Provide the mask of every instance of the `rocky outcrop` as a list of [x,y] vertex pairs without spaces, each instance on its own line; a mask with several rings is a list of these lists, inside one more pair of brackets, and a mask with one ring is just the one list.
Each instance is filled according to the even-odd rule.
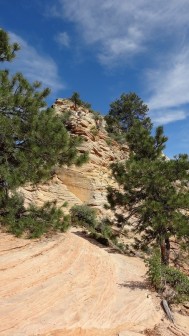
[[106,203],[107,186],[116,184],[111,174],[110,165],[113,162],[117,160],[124,160],[128,157],[129,153],[128,147],[125,145],[121,146],[116,142],[110,139],[105,129],[105,122],[102,116],[99,120],[95,120],[95,114],[88,109],[79,105],[75,111],[72,101],[64,99],[57,99],[54,105],[57,114],[63,114],[66,112],[70,112],[71,116],[68,123],[69,129],[72,135],[78,135],[83,138],[83,142],[80,148],[79,147],[80,152],[89,152],[89,159],[88,163],[79,168],[74,166],[70,167],[62,167],[56,170],[55,176],[48,182],[35,188],[28,186],[21,190],[25,197],[26,203],[31,202],[41,205],[46,201],[50,200],[51,201],[56,200],[58,206],[62,206],[66,201],[68,205],[67,209],[68,209],[75,204],[87,204],[96,208],[100,214],[105,214],[104,204]]

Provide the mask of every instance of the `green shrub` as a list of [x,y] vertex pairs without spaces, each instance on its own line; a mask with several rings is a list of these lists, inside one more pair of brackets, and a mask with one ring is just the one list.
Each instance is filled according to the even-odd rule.
[[94,121],[95,120],[97,120],[102,118],[101,114],[99,112],[92,110],[89,111],[93,114]]
[[164,286],[167,285],[174,291],[175,294],[173,299],[172,297],[172,302],[178,302],[176,303],[187,301],[189,300],[189,278],[183,273],[179,270],[171,266],[167,266],[161,263],[161,255],[159,250],[155,250],[153,254],[149,260],[147,262],[149,268],[148,271],[148,276],[151,283],[156,289],[157,290],[164,291],[162,290],[166,287]]
[[92,126],[94,127],[91,127],[90,131],[93,136],[97,136],[99,132],[100,131],[96,128],[98,127]]
[[24,202],[23,197],[16,193],[6,199],[6,207],[1,206],[1,211],[0,220],[8,232],[12,233],[18,237],[24,234],[27,238],[37,238],[46,233],[58,231],[63,232],[67,230],[69,226],[70,222],[69,216],[65,216],[60,208],[57,208],[55,203],[46,202],[42,207],[38,207],[32,204],[26,209],[24,206]]
[[82,100],[81,101],[80,94],[77,92],[73,92],[72,97],[71,95],[70,99],[75,105],[82,106],[89,109],[91,108],[91,104]]
[[174,302],[181,302],[188,301],[189,299],[189,278],[183,273],[179,270],[173,267],[171,267],[165,266],[163,272],[163,276],[167,284],[169,284],[169,286],[175,290],[175,294],[176,294],[174,298]]
[[77,226],[83,226],[89,229],[90,228],[96,228],[97,224],[97,222],[96,211],[90,207],[86,205],[76,205],[72,207],[70,211],[71,219],[71,224]]
[[148,273],[147,271],[148,277],[153,287],[155,287],[156,290],[158,290],[162,289],[163,285],[162,284],[162,272],[161,255],[159,249],[155,249],[151,257],[147,260],[148,268]]
[[99,222],[98,228],[101,234],[106,238],[111,240],[115,242],[116,240],[116,239],[111,227],[111,224],[108,218],[104,218],[101,222],[100,224]]
[[94,239],[99,243],[106,246],[109,246],[109,243],[108,238],[104,237],[104,236],[93,229],[91,231],[90,229],[90,234],[89,236]]
[[125,133],[120,131],[121,130],[116,130],[118,131],[114,132],[115,131],[109,132],[106,126],[106,130],[108,133],[108,135],[110,138],[111,139],[122,145],[126,143],[127,143],[126,135]]
[[110,241],[115,245],[124,251],[125,247],[123,244],[117,242],[117,239],[115,235],[112,230],[109,220],[106,218],[102,219],[104,220],[98,221],[97,218],[96,211],[92,208],[86,205],[76,205],[71,208],[70,212],[71,218],[71,225],[78,226],[86,228],[89,232],[89,236],[94,239],[98,242],[106,246],[110,246]]
[[113,140],[114,139],[111,139],[110,137],[105,140],[108,146],[112,146]]

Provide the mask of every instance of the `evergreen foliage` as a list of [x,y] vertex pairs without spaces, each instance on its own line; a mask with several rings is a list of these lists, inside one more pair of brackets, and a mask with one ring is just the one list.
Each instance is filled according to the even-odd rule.
[[173,267],[162,265],[160,251],[155,249],[153,253],[147,262],[148,266],[148,276],[151,283],[156,289],[164,295],[163,292],[167,286],[169,289],[170,295],[171,296],[167,298],[170,303],[177,303],[187,301],[189,300],[189,281],[188,277],[179,270]]
[[109,189],[109,200],[112,206],[119,204],[126,208],[129,214],[127,220],[135,215],[137,219],[136,231],[142,233],[141,244],[147,245],[151,242],[157,241],[161,248],[162,256],[162,263],[169,264],[169,257],[170,245],[169,240],[170,236],[174,236],[181,237],[187,240],[189,221],[188,214],[189,206],[188,179],[189,161],[187,156],[183,155],[171,160],[167,160],[162,157],[152,160],[144,158],[136,161],[134,155],[125,163],[117,163],[112,166],[113,173],[118,183],[123,187],[123,192]]
[[68,229],[70,222],[69,215],[65,216],[60,208],[57,208],[55,203],[47,202],[41,207],[38,207],[32,204],[26,209],[24,206],[24,199],[19,193],[15,193],[7,197],[6,202],[3,206],[3,212],[1,205],[0,208],[1,209],[0,216],[0,222],[2,223],[2,227],[4,227],[11,233],[19,237],[24,234],[28,238],[38,238],[44,234],[51,233],[54,231],[64,232]]
[[165,148],[165,144],[168,138],[164,135],[162,126],[157,127],[155,131],[155,135],[153,137],[151,134],[152,128],[152,124],[147,130],[142,124],[139,120],[135,120],[132,127],[127,131],[126,136],[125,138],[129,146],[130,150],[133,154],[135,156],[135,160],[139,160],[143,158],[147,158],[148,159],[153,160],[161,156],[164,149]]
[[82,106],[86,108],[90,108],[89,109],[91,108],[91,104],[88,103],[83,101],[82,99],[81,101],[80,94],[77,92],[73,92],[72,97],[71,95],[70,99],[74,104],[75,111],[77,108],[77,106]]
[[70,213],[71,217],[71,221],[72,225],[78,226],[82,226],[88,228],[93,228],[97,227],[97,220],[96,211],[90,207],[84,204],[85,205],[76,205],[71,208]]
[[[143,123],[144,119],[139,119],[138,117],[132,120],[132,123],[126,133],[126,139],[131,151],[130,158],[125,163],[121,162],[112,164],[112,171],[115,178],[121,187],[119,190],[109,189],[108,199],[112,207],[120,205],[126,209],[128,215],[124,220],[129,222],[130,219],[135,217],[137,223],[135,227],[135,231],[142,233],[141,246],[145,247],[151,242],[157,242],[161,249],[162,263],[167,264],[169,263],[170,244],[169,240],[170,236],[175,235],[183,239],[187,243],[189,230],[189,214],[188,216],[189,204],[188,182],[189,180],[189,159],[187,155],[180,155],[168,161],[162,153],[167,139],[164,134],[162,126],[157,128],[154,136],[151,135],[152,125],[150,121],[147,128]],[[147,111],[146,104],[143,110]]]
[[150,118],[147,117],[148,110],[147,106],[135,93],[131,92],[127,94],[122,94],[119,99],[110,104],[110,109],[108,114],[105,118],[107,125],[107,130],[116,140],[120,141],[128,131],[134,124],[134,122],[138,120],[144,128],[148,129],[151,127],[151,123]]
[[50,91],[46,89],[38,92],[39,83],[29,84],[27,80],[21,74],[17,74],[10,79],[8,72],[2,71],[0,74],[0,168],[0,180],[1,186],[6,185],[10,189],[21,185],[28,181],[37,183],[42,179],[50,177],[51,171],[55,164],[63,164],[80,163],[84,157],[77,157],[77,151],[76,147],[81,143],[78,138],[71,138],[59,116],[55,114],[53,109],[45,108],[45,103],[44,99]]
[[[85,228],[89,233],[90,231],[90,237],[94,239],[100,243],[104,245],[109,246],[109,242],[111,241],[118,246],[119,245],[113,232],[109,221],[106,219],[99,221],[98,222],[96,210],[87,205],[83,204],[84,205],[76,205],[72,207],[70,211],[71,219],[71,225],[73,226],[77,226]],[[119,247],[121,248],[121,244]]]
[[[47,179],[53,174],[55,166],[65,164],[81,164],[87,160],[87,154],[78,155],[77,146],[81,143],[81,139],[76,137],[72,138],[65,128],[64,121],[60,116],[56,115],[54,110],[46,107],[45,99],[49,93],[49,89],[41,89],[41,85],[38,81],[30,84],[20,72],[10,77],[8,70],[4,70],[0,72],[0,210],[1,218],[7,215],[8,208],[12,219],[13,214],[8,206],[10,201],[10,197],[18,187],[23,185],[27,182],[36,183]],[[0,33],[4,38],[1,44],[1,49],[0,53],[2,61],[9,60],[14,57],[14,53],[18,48],[17,44],[10,46],[8,34],[1,30]],[[13,199],[18,201],[18,207],[20,208],[21,201],[17,197]],[[45,210],[40,213],[45,215]],[[24,214],[24,222],[27,218]],[[45,205],[44,210],[48,208]]]
[[0,28],[0,62],[7,61],[11,61],[15,56],[15,52],[19,50],[20,48],[18,44],[16,43],[10,44],[10,40],[8,35],[4,30]]

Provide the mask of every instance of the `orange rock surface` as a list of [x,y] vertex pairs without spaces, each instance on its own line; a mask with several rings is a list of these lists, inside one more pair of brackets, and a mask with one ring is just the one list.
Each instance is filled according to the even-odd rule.
[[79,335],[86,336],[107,336],[125,335],[124,331],[127,331],[126,336],[139,336],[144,329],[153,327],[162,318],[162,311],[158,311],[148,289],[144,284],[145,267],[141,259],[109,253],[103,248],[96,246],[80,236],[77,232],[69,233],[56,235],[52,238],[45,238],[35,241],[18,239],[6,234],[1,234],[0,263],[1,268],[0,313],[0,335],[6,336],[57,335],[75,336]]
[[80,231],[75,231],[64,234],[58,234],[51,238],[44,238],[34,241],[23,239],[19,239],[4,233],[0,235],[0,273],[1,278],[0,295],[0,336],[140,336],[144,335],[157,336],[189,336],[189,318],[187,314],[181,315],[178,309],[174,312],[175,324],[171,324],[165,317],[160,305],[160,299],[150,292],[145,280],[146,269],[143,261],[135,257],[129,257],[109,252],[101,246],[96,245],[93,241],[85,240]]

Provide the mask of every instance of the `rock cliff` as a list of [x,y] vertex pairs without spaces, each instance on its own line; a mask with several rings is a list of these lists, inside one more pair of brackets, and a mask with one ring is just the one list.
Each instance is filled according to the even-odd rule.
[[46,201],[50,200],[51,201],[56,200],[59,207],[66,202],[68,203],[68,209],[75,204],[86,204],[97,208],[100,214],[105,214],[104,204],[106,203],[106,190],[108,185],[112,185],[116,184],[111,174],[110,164],[116,160],[123,160],[127,158],[129,154],[128,146],[124,145],[122,146],[110,139],[105,129],[105,122],[102,116],[101,121],[95,120],[95,114],[85,107],[80,106],[79,105],[75,111],[72,101],[65,99],[57,99],[53,106],[58,114],[63,114],[66,112],[70,112],[69,125],[69,129],[72,135],[78,135],[83,138],[83,142],[79,150],[81,152],[89,152],[89,161],[81,167],[77,167],[73,166],[69,167],[64,166],[56,170],[55,176],[48,182],[35,188],[28,186],[21,190],[23,193],[26,200],[26,203],[31,202],[41,205]]

